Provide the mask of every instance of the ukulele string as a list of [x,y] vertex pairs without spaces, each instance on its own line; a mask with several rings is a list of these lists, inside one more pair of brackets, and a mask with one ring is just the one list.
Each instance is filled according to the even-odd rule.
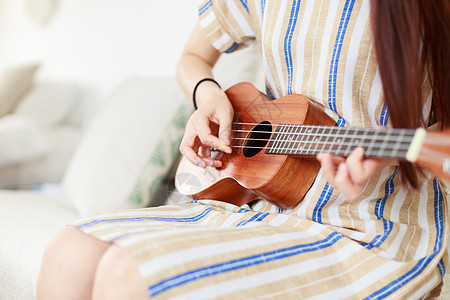
[[[268,148],[268,150],[273,151],[277,151],[284,152],[284,151],[292,153],[292,152],[299,151],[303,154],[314,153],[325,152],[329,151],[335,153],[341,153],[341,152],[345,153],[354,149],[357,145],[350,145],[345,148],[337,149],[322,148],[308,149],[303,148],[299,149],[287,148],[280,147],[272,148]],[[373,152],[378,153],[381,151],[383,151],[384,156],[394,157],[401,156],[405,156],[409,149],[403,149],[401,150],[393,148],[388,148],[384,147],[379,149],[365,149],[365,154],[370,156]],[[231,148],[256,149],[261,150],[265,148],[261,146],[230,146]],[[389,155],[386,155],[386,152],[389,152]]]
[[319,125],[315,125],[293,124],[271,124],[273,123],[266,124],[260,123],[238,122],[232,122],[233,125],[242,125],[255,126],[260,125],[263,127],[273,126],[276,127],[292,127],[296,128],[317,129],[326,129],[342,131],[351,130],[362,130],[370,132],[383,132],[399,134],[414,135],[416,130],[415,129],[393,128],[380,129],[370,128],[366,128],[344,127],[331,126]]
[[[290,140],[274,140],[274,142],[279,143],[293,143],[294,145],[299,144],[297,147],[301,146],[301,148],[313,145],[322,145],[324,148],[326,145],[333,146],[349,147],[352,146],[360,146],[366,148],[370,148],[370,147],[374,148],[372,141],[364,142],[362,143],[358,141],[351,142],[344,142],[322,141],[314,141],[302,140],[298,141]],[[382,146],[387,150],[408,150],[410,143],[401,143],[400,146],[396,143],[388,143]],[[257,141],[262,142],[266,142],[266,143],[270,141],[270,139],[242,138],[232,138],[232,140],[245,140],[251,142]],[[286,147],[284,148],[280,147],[275,148],[270,148],[277,150],[285,150],[292,149],[292,147]],[[240,147],[245,148],[249,147],[254,148],[259,148],[254,146],[230,146],[233,147]],[[267,146],[259,146],[261,149]]]
[[[380,142],[384,143],[389,142],[393,142],[397,143],[399,138],[402,137],[404,139],[400,142],[409,144],[412,140],[414,136],[401,136],[403,135],[395,136],[389,135],[387,139],[386,136],[370,136],[366,135],[352,134],[347,132],[335,133],[307,133],[297,132],[299,133],[291,132],[283,132],[263,131],[241,130],[232,130],[232,132],[247,133],[255,133],[268,134],[277,133],[281,135],[285,135],[292,136],[291,139],[285,140],[275,140],[282,142],[303,142],[300,140],[294,140],[294,137],[302,137],[306,138],[310,137],[323,138],[335,138],[334,143],[346,143],[341,139],[349,139],[347,138],[355,139],[368,140],[371,142]],[[246,140],[259,140],[253,138],[249,138]],[[267,141],[272,140],[270,139],[258,139]],[[238,137],[234,139],[239,139]]]
[[[323,152],[329,152],[335,155],[347,156],[355,147],[351,148],[341,149],[297,149],[275,148],[270,148],[267,150],[282,152],[281,154],[286,154],[309,155],[314,155]],[[408,150],[401,150],[394,152],[390,149],[365,149],[364,153],[366,157],[381,157],[398,158],[402,158],[406,157]],[[262,150],[265,147],[235,146],[230,146],[233,148],[246,148]],[[300,153],[296,152],[300,151]]]
[[[233,129],[232,132],[270,134],[275,133],[290,136],[290,139],[273,140],[275,144],[284,143],[290,143],[298,146],[296,150],[309,151],[317,151],[320,144],[323,150],[326,146],[339,146],[339,149],[360,146],[367,149],[375,145],[380,142],[383,144],[380,150],[388,151],[405,152],[409,149],[409,146],[415,133],[415,129],[406,129],[390,128],[382,131],[378,129],[368,128],[364,129],[360,128],[353,128],[347,127],[343,128],[327,126],[315,125],[283,124],[267,124],[243,122],[233,122],[233,125],[240,125],[255,126],[260,125],[261,127],[276,126],[280,126],[286,128],[291,132],[276,132],[269,130],[251,130]],[[233,137],[232,140],[245,140],[249,142],[268,142],[272,139],[254,138],[245,138]],[[272,150],[279,151],[293,151],[292,147],[281,146],[269,148]],[[235,145],[231,148],[240,148],[263,149],[267,146],[241,146]],[[312,130],[320,130],[320,129],[336,131],[336,133],[311,133]],[[364,135],[354,133],[359,131],[371,132],[372,136]],[[326,141],[316,140],[320,138],[335,138],[331,141]],[[305,129],[306,132],[292,132],[294,129]],[[376,135],[379,131],[387,134],[384,136]],[[402,137],[404,140],[400,142],[400,147],[398,144],[398,137]],[[310,147],[315,144],[317,149],[304,149]],[[295,140],[295,136],[301,136],[302,140]],[[311,137],[315,137],[315,140],[307,140]],[[347,142],[346,139],[352,139]]]

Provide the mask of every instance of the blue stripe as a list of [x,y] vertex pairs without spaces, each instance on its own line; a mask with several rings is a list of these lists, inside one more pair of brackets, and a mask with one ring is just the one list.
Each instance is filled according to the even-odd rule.
[[234,44],[224,52],[226,53],[230,53],[234,51],[239,45],[239,44],[235,42],[236,43],[232,43]]
[[440,251],[443,235],[441,232],[443,231],[443,222],[444,224],[443,215],[443,209],[442,205],[443,199],[441,191],[439,185],[438,181],[435,177],[433,184],[435,195],[435,214],[437,217],[436,223],[436,227],[438,232],[437,242],[436,242],[434,250],[435,252]]
[[[435,223],[437,231],[437,235],[433,253],[432,254],[421,259],[416,266],[399,278],[373,294],[365,299],[378,299],[386,297],[390,295],[413,279],[419,275],[427,266],[441,250],[443,246],[442,242],[443,236],[443,199],[437,179],[434,179],[433,184],[435,195],[434,199],[435,211]],[[438,264],[438,268],[440,268],[439,263]]]
[[297,255],[308,252],[316,251],[325,248],[330,247],[343,237],[341,234],[334,232],[325,239],[320,241],[304,245],[297,245],[292,247],[280,249],[268,252],[246,257],[209,266],[186,272],[162,281],[148,288],[148,292],[150,296],[155,296],[172,288],[203,278],[244,268],[277,260]]
[[199,9],[199,15],[202,15],[206,10],[212,6],[212,4],[211,0],[207,2],[204,6]]
[[261,0],[262,15],[264,15],[266,1],[265,0]]
[[128,232],[128,233],[121,235],[109,240],[110,242],[114,242],[118,240],[127,236],[131,235],[131,232]]
[[394,185],[393,181],[399,170],[399,167],[395,167],[395,169],[392,175],[390,176],[385,185],[385,196],[382,198],[378,199],[376,204],[375,207],[375,213],[379,220],[382,220],[384,215],[384,210],[386,199],[393,193],[395,188]]
[[312,219],[317,222],[322,223],[321,214],[323,208],[328,201],[333,191],[333,189],[329,184],[328,182],[327,182],[314,209]]
[[[355,0],[347,0],[345,4],[340,23],[335,43],[330,67],[329,82],[329,100],[328,98],[329,105],[332,110],[337,113],[336,102],[336,80],[339,61],[340,54],[345,34],[351,14]],[[339,116],[339,119],[336,125],[339,126],[345,126],[345,120]]]
[[285,38],[284,49],[285,47],[285,54],[288,76],[288,94],[292,94],[292,86],[293,70],[293,66],[291,50],[292,47],[291,44],[293,34],[296,24],[300,5],[301,1],[299,0],[294,0],[289,21],[287,32]]
[[245,225],[250,222],[259,222],[263,220],[263,219],[269,215],[269,213],[257,213],[252,217],[248,220],[242,221],[235,227],[240,227]]
[[246,9],[247,13],[249,13],[248,4],[247,5],[247,0],[240,0],[245,9]]
[[387,238],[392,231],[393,227],[393,223],[390,221],[384,219],[384,209],[387,198],[393,193],[395,189],[393,181],[399,170],[397,166],[393,173],[386,182],[385,187],[385,197],[378,199],[375,205],[375,214],[379,220],[383,220],[384,226],[384,233],[381,235],[377,235],[369,244],[365,244],[366,249],[371,249],[374,247],[379,247]]
[[380,125],[383,126],[387,126],[388,121],[389,117],[389,114],[386,104],[383,107],[382,112],[380,118]]
[[278,214],[283,214],[283,209],[281,208],[278,209]]
[[389,221],[385,220],[383,220],[384,226],[384,233],[381,235],[377,235],[369,244],[365,243],[363,244],[362,245],[369,250],[373,248],[374,247],[378,247],[382,245],[382,244],[387,238],[392,231],[393,227],[393,223]]
[[[348,23],[354,4],[354,0],[347,0],[345,4],[344,9],[342,14],[333,52],[332,59],[330,67],[329,82],[329,98],[328,100],[330,108],[337,113],[336,106],[336,82],[337,72],[339,60],[342,44]],[[314,210],[313,215],[313,220],[321,223],[321,213],[322,209],[326,204],[331,196],[333,190],[327,182],[322,192],[318,202]],[[342,126],[346,125],[344,119],[339,116],[336,126]]]
[[266,92],[269,97],[273,100],[275,100],[275,98],[267,85],[266,86]]
[[438,268],[441,276],[441,279],[443,279],[445,275],[446,271],[445,265],[443,260],[442,258],[438,264]]
[[194,222],[198,221],[204,217],[210,212],[213,210],[209,208],[205,209],[202,213],[198,215],[193,217],[183,218],[178,218],[150,217],[140,217],[134,218],[132,217],[128,218],[108,219],[91,221],[91,222],[77,226],[79,229],[91,226],[102,223],[110,223],[127,222],[131,222],[154,221],[177,222],[181,222],[185,223],[190,222]]
[[246,213],[250,211],[247,209],[242,208],[240,209],[239,209],[238,213]]

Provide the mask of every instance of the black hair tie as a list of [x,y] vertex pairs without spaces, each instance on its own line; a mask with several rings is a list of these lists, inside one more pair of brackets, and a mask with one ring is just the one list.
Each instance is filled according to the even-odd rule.
[[196,101],[196,93],[197,89],[201,83],[206,82],[204,81],[209,81],[214,82],[220,89],[221,87],[218,82],[211,78],[205,78],[197,82],[197,83],[194,88],[193,93],[193,104],[195,109],[197,110],[198,108]]

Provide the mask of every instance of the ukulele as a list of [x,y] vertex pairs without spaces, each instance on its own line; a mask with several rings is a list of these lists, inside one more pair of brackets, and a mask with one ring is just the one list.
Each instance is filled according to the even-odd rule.
[[261,197],[282,208],[291,207],[301,200],[312,184],[320,168],[320,164],[314,156],[321,152],[328,152],[334,155],[346,157],[358,146],[365,148],[365,157],[391,158],[410,161],[428,169],[435,175],[444,179],[450,179],[450,131],[442,132],[428,132],[423,129],[377,129],[338,127],[334,126],[335,122],[323,112],[323,110],[302,95],[289,95],[273,101],[249,83],[240,83],[225,91],[235,111],[232,129],[231,147],[233,151],[229,154],[213,150],[212,154],[223,163],[221,168],[208,167],[204,169],[196,166],[183,157],[180,162],[175,178],[175,185],[181,194],[197,199],[211,199],[220,200],[240,206]]

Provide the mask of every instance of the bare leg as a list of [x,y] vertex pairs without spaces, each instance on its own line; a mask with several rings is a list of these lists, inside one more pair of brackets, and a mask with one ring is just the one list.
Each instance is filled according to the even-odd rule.
[[45,251],[42,265],[38,280],[37,295],[37,299],[43,299],[47,300],[56,299],[91,299],[95,275],[98,263],[103,255],[111,245],[111,243],[102,241],[88,235],[73,227],[66,226],[55,238],[49,245]]
[[137,262],[127,250],[116,245],[112,245],[106,252],[102,258],[98,266],[95,281],[93,293],[93,300],[99,299],[98,300],[104,299],[113,300],[126,299],[143,300],[150,299],[146,292],[147,288],[144,280],[139,271]]

